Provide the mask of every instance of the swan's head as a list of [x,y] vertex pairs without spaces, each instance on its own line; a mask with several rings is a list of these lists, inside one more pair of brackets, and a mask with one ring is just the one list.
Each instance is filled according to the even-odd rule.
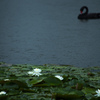
[[86,6],[82,6],[84,7],[81,7],[80,11],[81,15],[83,13],[84,9],[86,10],[84,14],[87,14],[88,12],[88,7]]

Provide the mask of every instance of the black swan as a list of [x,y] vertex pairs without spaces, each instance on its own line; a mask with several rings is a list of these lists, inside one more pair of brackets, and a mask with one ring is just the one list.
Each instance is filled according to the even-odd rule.
[[[79,14],[78,19],[99,19],[100,17],[100,13],[88,13],[88,7],[84,6],[80,9],[81,14]],[[83,13],[84,8],[86,11]]]

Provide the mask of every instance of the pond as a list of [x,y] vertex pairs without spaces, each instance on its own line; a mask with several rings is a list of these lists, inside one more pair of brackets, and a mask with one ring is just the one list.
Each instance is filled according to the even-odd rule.
[[99,66],[100,66],[100,19],[83,21],[78,20],[77,17],[78,16],[80,12],[80,8],[84,5],[88,6],[89,10],[89,12],[100,12],[100,4],[99,0],[92,1],[90,0],[89,1],[85,0],[83,1],[77,0],[77,2],[72,0],[49,0],[19,0],[15,1],[11,0],[7,1],[8,0],[1,0],[0,3],[0,14],[1,12],[0,21],[0,61],[3,61],[8,63],[17,64],[32,64],[36,65],[49,64],[59,64],[72,65],[80,67]]

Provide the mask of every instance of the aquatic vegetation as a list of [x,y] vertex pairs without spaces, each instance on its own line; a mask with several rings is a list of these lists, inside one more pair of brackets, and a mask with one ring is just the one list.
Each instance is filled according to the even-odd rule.
[[99,89],[95,92],[98,94],[94,95],[100,97],[100,91]]
[[7,93],[5,91],[1,91],[0,94],[1,95],[3,95]]
[[[0,66],[0,88],[1,94],[3,90],[7,95],[1,95],[0,96],[0,100],[13,100],[11,99],[18,100],[58,100],[58,98],[62,100],[85,100],[100,100],[100,72],[97,70],[100,70],[100,67],[95,66],[97,67],[82,68],[76,67],[69,65],[61,65],[63,66],[57,65],[52,65],[48,64],[40,65],[34,65],[22,64],[24,65],[19,64],[19,65],[4,66]],[[0,65],[4,64],[5,63],[0,63]]]
[[56,75],[55,77],[61,80],[63,80],[63,77],[62,76]]
[[4,81],[11,81],[8,79],[4,79]]
[[33,75],[38,76],[43,75],[39,72],[41,72],[41,69],[36,68],[32,71],[30,71],[27,73]]

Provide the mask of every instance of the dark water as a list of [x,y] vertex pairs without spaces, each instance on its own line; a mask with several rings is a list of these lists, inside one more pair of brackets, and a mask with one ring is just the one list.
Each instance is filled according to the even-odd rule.
[[36,65],[45,64],[67,64],[81,67],[96,66],[100,66],[100,19],[93,20],[83,21],[78,20],[77,17],[80,12],[79,11],[80,7],[84,5],[88,6],[90,12],[100,12],[100,0],[77,0],[77,2],[74,0],[0,0],[0,61],[3,61],[8,63],[19,64],[38,64]]

